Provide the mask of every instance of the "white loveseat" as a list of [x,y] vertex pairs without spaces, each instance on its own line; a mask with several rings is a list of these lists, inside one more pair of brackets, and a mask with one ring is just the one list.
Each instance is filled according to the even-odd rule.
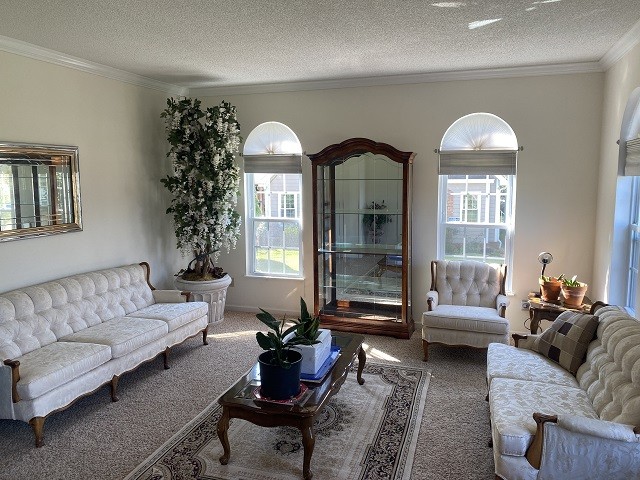
[[488,347],[487,374],[496,478],[512,479],[640,479],[640,322],[626,314],[621,308],[606,306],[595,310],[598,321],[596,337],[588,345],[586,359],[579,367],[575,376],[556,363],[536,352],[536,335],[525,336],[513,334],[517,347],[494,343]]
[[80,397],[91,393],[110,382],[112,400],[117,402],[117,386],[120,376],[162,353],[167,369],[170,348],[201,332],[207,345],[208,305],[203,302],[186,302],[186,294],[171,290],[157,290],[149,284],[149,264],[143,263],[81,274],[0,294],[0,418],[26,421],[32,426],[37,447],[43,445],[43,429],[45,417],[51,413],[64,409]]

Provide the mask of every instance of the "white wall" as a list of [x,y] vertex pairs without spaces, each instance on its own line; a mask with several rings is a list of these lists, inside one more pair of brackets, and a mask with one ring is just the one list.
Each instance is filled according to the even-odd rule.
[[164,215],[169,199],[159,181],[168,169],[163,125],[159,116],[167,96],[163,93],[11,54],[0,52],[1,78],[0,99],[0,141],[74,145],[79,147],[80,180],[84,231],[0,243],[0,292],[74,273],[148,260],[152,268],[152,281],[160,287],[171,286],[170,277],[183,262],[177,254],[168,216]]
[[616,143],[619,138],[624,111],[631,92],[640,85],[640,45],[637,45],[605,73],[602,131],[601,159],[600,163],[596,222],[597,226],[595,243],[594,277],[599,280],[595,290],[596,298],[619,303],[625,294],[619,290],[624,288],[625,284],[620,285],[614,281],[612,289],[609,288],[613,277],[622,270],[626,275],[627,263],[613,257],[614,250],[619,251],[624,248],[624,239],[617,235],[613,236],[614,216],[616,205],[616,190],[617,181],[626,181],[617,177],[618,165],[618,147]]
[[[513,278],[514,298],[507,314],[513,331],[522,331],[526,313],[520,310],[520,299],[536,288],[540,267],[536,256],[543,250],[552,252],[555,259],[546,273],[578,275],[581,280],[592,283],[594,228],[602,111],[603,74],[567,75],[451,82],[283,93],[225,96],[237,109],[244,137],[259,123],[272,120],[283,122],[296,132],[306,152],[316,153],[326,146],[353,137],[365,137],[390,144],[401,150],[418,152],[414,166],[413,271],[413,316],[417,322],[426,307],[425,295],[430,283],[429,262],[436,254],[437,191],[438,185],[436,148],[448,126],[461,116],[473,112],[488,112],[498,115],[511,125],[524,149],[518,161],[515,250]],[[245,276],[245,238],[241,238],[237,249],[219,261],[234,278],[234,287],[230,288],[227,303],[232,308],[254,308],[258,306],[275,311],[297,311],[298,298],[303,295],[309,304],[313,297],[311,186],[310,162],[303,159],[305,280],[256,279]],[[203,104],[214,105],[221,98],[203,98]]]

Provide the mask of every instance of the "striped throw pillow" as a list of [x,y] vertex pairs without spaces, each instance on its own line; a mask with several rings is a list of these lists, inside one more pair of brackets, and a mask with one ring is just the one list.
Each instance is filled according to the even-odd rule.
[[536,348],[538,352],[557,363],[574,375],[584,360],[589,343],[594,339],[598,325],[598,320],[596,316],[573,311],[566,311],[559,315],[550,328],[541,334],[536,343]]

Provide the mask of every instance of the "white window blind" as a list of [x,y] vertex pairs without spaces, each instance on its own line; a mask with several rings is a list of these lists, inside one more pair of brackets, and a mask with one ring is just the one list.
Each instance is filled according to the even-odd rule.
[[625,153],[624,176],[640,176],[640,138],[636,138],[625,142]]

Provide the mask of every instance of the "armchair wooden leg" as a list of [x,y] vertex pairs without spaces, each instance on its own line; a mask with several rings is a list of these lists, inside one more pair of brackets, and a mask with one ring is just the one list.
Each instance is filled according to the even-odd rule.
[[428,349],[429,343],[425,340],[423,338],[422,342],[423,350],[423,361],[426,362],[428,361]]
[[208,329],[209,327],[208,324],[202,332],[203,338],[203,343],[204,345],[208,345]]
[[164,369],[168,369],[170,368],[169,363],[169,355],[171,350],[170,347],[166,347],[165,351],[163,352],[164,364]]
[[116,402],[120,399],[119,398],[117,394],[117,388],[119,379],[119,375],[114,375],[112,378],[110,385],[112,402]]
[[43,417],[34,417],[29,420],[29,423],[31,426],[35,436],[35,446],[38,448],[44,446],[43,431],[44,424],[45,418]]

